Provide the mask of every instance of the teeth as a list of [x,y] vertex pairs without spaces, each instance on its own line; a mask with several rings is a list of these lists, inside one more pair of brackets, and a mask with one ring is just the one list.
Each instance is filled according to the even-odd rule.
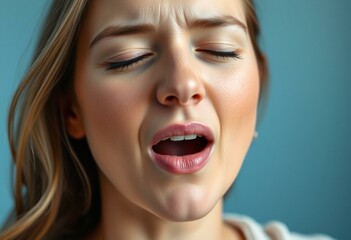
[[[191,140],[196,139],[197,136],[198,138],[198,135],[194,134],[192,135],[178,136],[174,136],[170,137],[170,140],[172,141],[176,141]],[[200,137],[200,134],[199,136]]]
[[169,140],[174,141],[183,141],[184,140],[184,136],[173,136],[169,138],[171,139]]
[[195,134],[193,135],[188,135],[184,136],[184,139],[187,140],[191,140],[196,139],[197,135]]

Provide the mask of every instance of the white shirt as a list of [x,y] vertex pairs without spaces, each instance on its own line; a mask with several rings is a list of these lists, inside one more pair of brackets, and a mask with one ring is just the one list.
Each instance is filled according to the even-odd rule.
[[263,226],[258,223],[254,220],[246,216],[237,215],[233,214],[224,214],[224,220],[231,225],[234,226],[242,231],[244,235],[246,240],[336,240],[328,236],[320,234],[316,235],[310,235],[308,236],[290,232],[286,225],[282,223],[277,221],[273,221]]

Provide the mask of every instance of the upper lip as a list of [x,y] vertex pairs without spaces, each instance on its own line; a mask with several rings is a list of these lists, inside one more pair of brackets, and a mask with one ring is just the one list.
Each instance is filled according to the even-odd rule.
[[152,146],[155,145],[161,141],[161,140],[175,136],[181,136],[192,135],[196,134],[197,135],[201,135],[209,142],[213,142],[214,138],[213,133],[209,127],[201,123],[197,122],[188,122],[190,123],[180,124],[173,124],[163,128],[158,131],[153,137],[151,141]]

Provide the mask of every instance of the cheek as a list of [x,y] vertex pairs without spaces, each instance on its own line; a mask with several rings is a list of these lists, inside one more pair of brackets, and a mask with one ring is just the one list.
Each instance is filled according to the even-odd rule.
[[217,103],[216,108],[221,127],[220,132],[220,141],[218,154],[220,159],[224,159],[223,164],[226,172],[225,177],[225,187],[228,188],[232,183],[239,171],[248,149],[252,140],[253,134],[255,128],[257,107],[259,95],[259,76],[256,63],[254,61],[251,63],[243,65],[235,69],[233,69],[229,72],[224,72],[218,76],[217,86],[220,86],[213,95],[217,98],[214,102]]
[[137,96],[135,96],[135,90],[131,91],[123,86],[111,82],[106,84],[94,84],[86,83],[81,92],[81,100],[80,104],[83,115],[84,126],[88,137],[91,135],[95,137],[99,136],[101,137],[123,139],[124,134],[127,132],[131,133],[136,130],[134,125],[136,125],[138,120],[138,114],[136,102]]
[[133,176],[141,170],[141,163],[137,161],[131,161],[131,159],[140,159],[139,142],[138,138],[140,126],[143,116],[145,101],[143,96],[145,89],[141,89],[129,82],[115,81],[112,79],[107,80],[102,78],[97,80],[95,79],[85,79],[84,83],[80,83],[77,89],[77,96],[82,116],[87,139],[92,153],[100,169],[107,178],[112,182],[124,186],[130,186],[131,180],[127,183],[124,179],[132,179],[137,182],[137,178],[128,178],[128,176]]
[[219,86],[216,91],[215,95],[219,104],[217,105],[218,113],[222,125],[235,128],[240,127],[241,124],[245,124],[247,120],[251,119],[256,112],[259,93],[259,81],[258,70],[255,64],[247,64],[247,65],[240,67],[229,72],[224,72],[220,75],[217,78],[216,84]]

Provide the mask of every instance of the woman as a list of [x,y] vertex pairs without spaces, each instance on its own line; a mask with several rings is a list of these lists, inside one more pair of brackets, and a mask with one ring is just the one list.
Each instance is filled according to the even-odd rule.
[[[89,1],[54,1],[31,67],[17,91],[12,102],[9,119],[9,132],[12,154],[16,164],[16,203],[15,220],[0,236],[5,239],[233,239],[299,239],[297,235],[290,234],[284,225],[276,222],[265,229],[246,217],[228,216],[223,221],[222,210],[223,196],[235,179],[255,133],[256,113],[260,95],[266,84],[266,63],[257,43],[259,29],[252,2],[235,0],[187,1],[125,1],[121,0]],[[309,239],[329,239],[321,236]],[[26,189],[23,197],[22,187]]]

